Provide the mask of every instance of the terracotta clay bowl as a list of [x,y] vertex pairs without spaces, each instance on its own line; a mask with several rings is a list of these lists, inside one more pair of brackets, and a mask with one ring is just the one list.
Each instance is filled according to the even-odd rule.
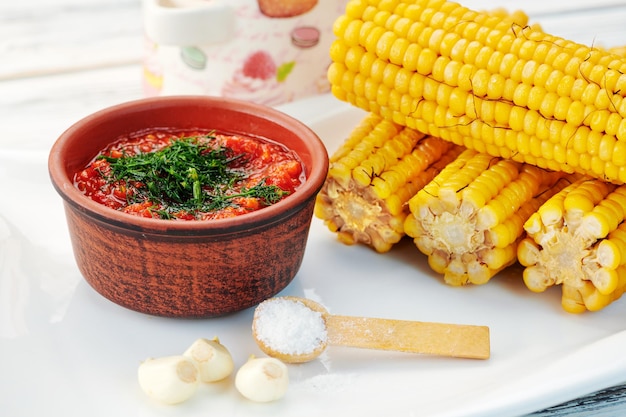
[[[49,157],[49,172],[53,185],[63,199],[68,226],[76,262],[86,281],[103,296],[120,305],[139,312],[160,316],[196,318],[218,316],[246,309],[278,293],[290,283],[300,268],[304,253],[313,212],[315,197],[324,182],[328,168],[328,157],[325,147],[315,133],[302,123],[276,110],[253,103],[209,97],[180,96],[143,99],[118,105],[99,111],[79,121],[62,134],[52,148]],[[121,135],[153,127],[196,128],[212,129],[219,133],[249,135],[266,138],[283,144],[297,153],[305,167],[306,181],[296,192],[274,205],[234,218],[204,221],[163,220],[133,216],[104,206],[83,195],[73,184],[73,174],[83,168],[103,149]]]

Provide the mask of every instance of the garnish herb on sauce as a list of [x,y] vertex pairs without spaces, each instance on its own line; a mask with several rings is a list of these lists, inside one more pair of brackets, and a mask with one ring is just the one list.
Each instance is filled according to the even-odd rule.
[[[76,174],[76,185],[95,200],[101,200],[103,204],[132,213],[137,207],[141,208],[141,215],[166,219],[180,218],[189,219],[228,217],[274,204],[293,191],[300,181],[301,165],[290,153],[274,144],[265,143],[255,139],[233,136],[204,134],[191,136],[172,136],[156,145],[149,134],[147,143],[131,141],[103,152],[83,171]],[[113,201],[111,195],[119,200],[123,197],[126,201],[121,204]],[[266,146],[279,155],[274,156]],[[93,176],[99,177],[94,185]],[[278,184],[290,183],[282,188]],[[283,178],[271,178],[275,174]],[[280,155],[279,149],[286,155]]]
[[[111,173],[106,179],[111,182],[123,182],[133,185],[136,193],[132,198],[158,202],[168,207],[168,211],[215,211],[232,204],[235,197],[247,197],[260,198],[267,206],[278,201],[287,193],[274,185],[266,185],[264,180],[250,188],[242,188],[238,194],[228,194],[235,182],[244,178],[242,172],[229,168],[235,160],[242,158],[242,154],[229,156],[232,152],[223,147],[211,148],[207,145],[199,143],[197,137],[185,137],[174,141],[169,146],[155,152],[120,157],[100,156],[111,164]],[[213,137],[205,136],[208,140]]]

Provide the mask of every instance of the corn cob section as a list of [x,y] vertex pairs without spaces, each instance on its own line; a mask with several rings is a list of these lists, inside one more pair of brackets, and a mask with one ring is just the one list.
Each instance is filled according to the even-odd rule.
[[626,183],[626,61],[618,55],[565,40],[515,22],[515,18],[473,11],[455,3],[438,0],[351,0],[345,14],[335,22],[334,29],[337,39],[329,50],[333,61],[328,73],[334,96],[400,124],[481,152],[568,173],[576,172],[617,183]]
[[562,285],[562,305],[567,312],[580,313],[588,310],[595,311],[603,308],[621,296],[626,289],[626,224],[625,220],[626,202],[626,186],[618,186],[597,180],[581,180],[565,188],[545,203],[524,225],[527,235],[518,248],[518,260],[524,267],[524,282],[531,291],[540,292],[551,286]]
[[365,244],[382,253],[387,251],[404,236],[404,220],[408,212],[406,202],[460,152],[460,148],[450,143],[398,125],[370,113],[352,132],[343,145],[331,157],[328,177],[316,200],[315,215],[322,219],[330,230],[337,233],[338,239],[345,244]]
[[571,176],[560,172],[544,170],[534,166],[491,156],[471,150],[465,150],[461,155],[413,197],[409,201],[410,214],[405,221],[405,233],[414,239],[415,244],[420,251],[427,255],[429,264],[434,271],[443,275],[446,283],[451,285],[482,284],[487,282],[497,273],[517,260],[517,246],[523,234],[523,224],[548,198],[568,184]]

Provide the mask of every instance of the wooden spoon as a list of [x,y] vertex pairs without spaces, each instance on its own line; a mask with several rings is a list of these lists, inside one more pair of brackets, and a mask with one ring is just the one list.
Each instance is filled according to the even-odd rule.
[[[490,341],[489,328],[485,326],[450,324],[387,319],[331,315],[323,306],[311,300],[297,297],[277,297],[265,301],[255,309],[252,329],[255,340],[262,351],[268,355],[289,363],[298,363],[310,361],[320,355],[328,345],[334,345],[425,354],[474,359],[488,359],[490,355]],[[260,334],[259,322],[267,304],[278,300],[289,301],[303,305],[314,312],[320,313],[325,326],[326,334],[315,342],[310,350],[297,353],[276,347],[266,334]],[[271,325],[279,326],[284,325],[279,320]]]

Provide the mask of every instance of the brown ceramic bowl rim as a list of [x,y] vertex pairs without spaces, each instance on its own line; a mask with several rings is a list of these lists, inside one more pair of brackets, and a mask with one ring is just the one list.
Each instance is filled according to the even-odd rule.
[[[162,96],[135,100],[111,106],[95,112],[76,122],[60,135],[51,148],[48,160],[49,174],[54,187],[65,201],[94,218],[109,224],[114,224],[124,229],[132,229],[154,233],[183,236],[188,235],[217,235],[248,230],[261,226],[266,226],[282,220],[294,213],[319,191],[326,177],[328,168],[328,155],[324,144],[314,131],[298,120],[276,109],[255,103],[218,97],[202,96]],[[210,104],[268,120],[281,125],[292,132],[304,142],[312,160],[311,166],[306,166],[307,173],[305,181],[296,192],[275,204],[247,214],[230,218],[201,221],[182,221],[147,218],[131,215],[112,209],[94,201],[83,194],[76,188],[70,175],[66,170],[64,161],[67,150],[76,139],[77,132],[94,123],[100,123],[104,119],[114,120],[116,115],[153,110],[152,109],[194,105],[203,105]],[[85,155],[85,164],[94,156]]]

